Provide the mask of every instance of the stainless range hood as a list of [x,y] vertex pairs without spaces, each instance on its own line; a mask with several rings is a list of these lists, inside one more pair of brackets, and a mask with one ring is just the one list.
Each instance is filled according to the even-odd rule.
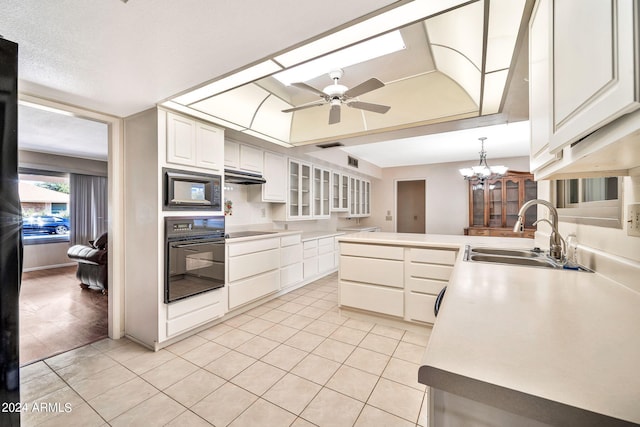
[[241,171],[237,171],[228,169],[225,169],[225,182],[228,183],[246,185],[263,184],[267,181],[260,174]]

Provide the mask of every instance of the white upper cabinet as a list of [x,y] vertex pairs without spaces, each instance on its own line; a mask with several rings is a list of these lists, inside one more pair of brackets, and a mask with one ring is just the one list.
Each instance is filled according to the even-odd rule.
[[348,188],[349,176],[336,171],[332,171],[331,190],[331,211],[348,211],[349,207],[348,200],[349,192]]
[[330,214],[330,186],[331,182],[329,170],[317,167],[313,167],[313,216],[316,218],[328,218]]
[[551,86],[551,17],[553,4],[552,0],[538,0],[532,12],[529,28],[529,114],[531,124],[530,131],[530,170],[534,171],[553,162],[558,157],[548,152],[551,133],[551,101],[552,97]]
[[257,148],[227,140],[224,144],[224,167],[231,169],[242,170],[250,172],[259,173],[263,173],[263,151]]
[[263,151],[257,148],[252,147],[247,145],[240,145],[240,164],[239,169],[259,173],[263,173]]
[[214,170],[219,172],[224,170],[223,160],[224,156],[224,130],[202,123],[196,122],[196,166]]
[[[638,83],[637,47],[634,42],[637,31],[637,12],[634,0],[595,1],[586,6],[584,0],[563,0],[553,2],[551,13],[547,12],[548,6],[540,3],[533,22],[532,46],[535,50],[531,55],[540,55],[539,49],[543,49],[545,33],[538,14],[543,13],[552,29],[551,49],[552,89],[552,126],[549,147],[550,153],[555,153],[619,117],[640,107]],[[531,76],[532,82],[538,89],[543,90],[542,81],[537,82],[533,80],[542,78],[539,73]]]
[[371,185],[370,181],[357,177],[350,176],[349,179],[349,195],[348,199],[349,207],[349,217],[363,217],[370,216],[371,202],[370,204],[371,196]]
[[287,201],[285,205],[274,205],[273,213],[274,219],[287,221],[292,220],[304,220],[313,219],[312,204],[312,200],[313,188],[311,184],[312,180],[312,164],[289,158],[288,163]]
[[240,144],[231,141],[225,140],[224,145],[224,166],[227,168],[236,169],[240,169]]
[[209,170],[221,171],[224,154],[224,131],[219,128],[169,112],[167,116],[167,162],[171,163],[198,167]]
[[285,156],[278,154],[266,151],[264,152],[263,175],[267,182],[262,185],[262,201],[267,202],[286,202],[287,184],[287,160]]

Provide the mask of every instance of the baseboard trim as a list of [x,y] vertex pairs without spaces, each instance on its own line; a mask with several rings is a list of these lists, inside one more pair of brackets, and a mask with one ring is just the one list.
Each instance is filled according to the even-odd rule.
[[41,266],[35,267],[23,268],[23,272],[28,272],[42,270],[58,268],[72,266],[74,266],[78,264],[74,262],[73,263],[57,264],[53,265]]

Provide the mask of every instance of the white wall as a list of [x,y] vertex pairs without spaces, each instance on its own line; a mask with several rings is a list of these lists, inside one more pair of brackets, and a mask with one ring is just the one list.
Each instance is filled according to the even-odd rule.
[[266,203],[261,201],[261,185],[252,185],[226,184],[224,190],[224,199],[232,201],[232,214],[225,217],[225,227],[232,230],[236,227],[247,225],[262,224],[270,224],[272,220],[271,217],[271,203]]
[[[458,169],[476,164],[470,161],[460,162],[388,168],[382,169],[382,179],[372,179],[372,210],[371,217],[362,220],[362,224],[380,226],[382,231],[393,232],[396,218],[395,205],[395,184],[397,180],[408,179],[426,179],[426,232],[432,234],[463,234],[463,229],[468,226],[468,184],[459,174]],[[489,159],[489,165],[507,165],[511,170],[524,171],[529,171],[529,157],[517,157],[502,159]],[[386,220],[388,210],[392,218],[391,222]]]
[[69,242],[57,242],[59,243],[54,243],[31,245],[25,245],[24,248],[23,269],[27,271],[59,267],[67,265],[75,265],[76,261],[71,261],[67,256],[67,251],[69,247]]

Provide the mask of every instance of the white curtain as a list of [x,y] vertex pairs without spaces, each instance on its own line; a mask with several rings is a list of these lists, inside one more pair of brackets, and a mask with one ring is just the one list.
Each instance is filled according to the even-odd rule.
[[88,244],[88,241],[95,239],[108,230],[108,196],[107,189],[108,181],[106,177],[75,174],[70,174],[70,218],[71,222],[70,239],[70,244]]

